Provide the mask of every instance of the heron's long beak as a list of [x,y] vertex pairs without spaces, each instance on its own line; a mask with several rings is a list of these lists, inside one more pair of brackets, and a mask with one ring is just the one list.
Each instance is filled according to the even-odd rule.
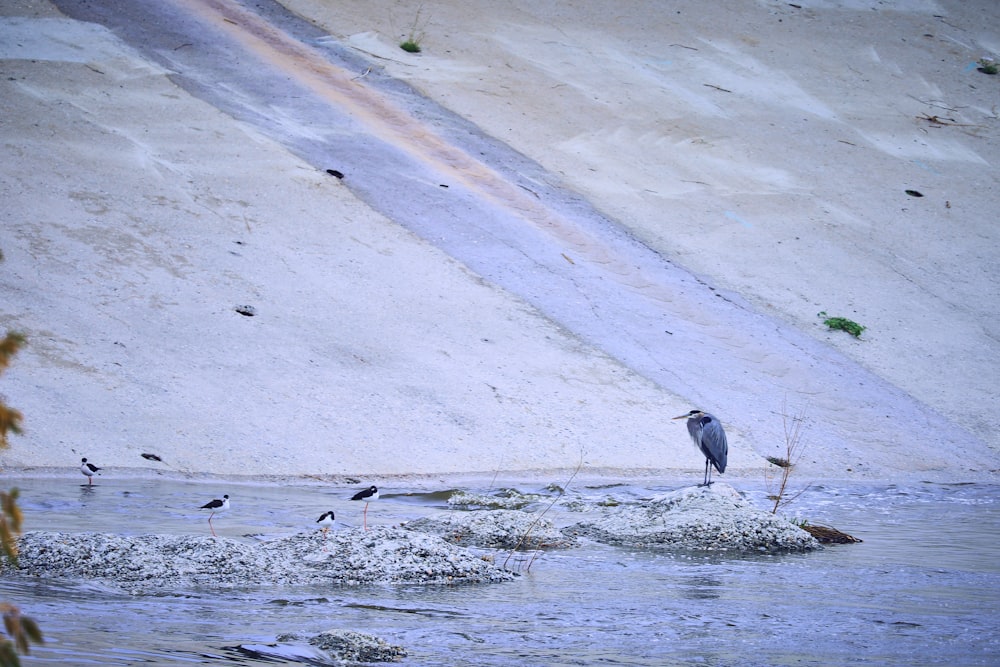
[[670,420],[675,420],[682,419],[690,417],[690,416],[689,412],[688,414],[684,414],[673,418]]

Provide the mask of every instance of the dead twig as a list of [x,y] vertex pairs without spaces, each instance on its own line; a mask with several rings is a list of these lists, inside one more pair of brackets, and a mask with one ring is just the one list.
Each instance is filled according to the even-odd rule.
[[732,93],[732,91],[713,84],[705,83],[703,85],[720,91],[728,93]]
[[[783,401],[782,415],[785,445],[785,458],[768,457],[768,461],[781,469],[778,490],[767,497],[775,502],[771,513],[776,514],[779,508],[792,502],[808,489],[808,485],[789,497],[786,498],[788,481],[795,464],[801,456],[802,442],[801,438],[805,415],[803,411],[796,415],[792,416],[788,414],[786,401]],[[768,476],[767,481],[769,493],[770,491],[771,480]]]
[[[541,519],[555,504],[561,497],[565,494],[566,490],[581,470],[583,465],[583,453],[581,450],[581,456],[578,465],[563,487],[559,489],[559,493],[549,504],[543,511],[538,514],[522,535],[506,558],[503,564],[503,568],[506,569],[509,560],[527,540],[535,526]],[[535,550],[527,564],[525,570],[530,572],[530,567],[540,550]]]
[[818,525],[805,524],[799,527],[808,532],[821,543],[833,543],[837,544],[858,543],[864,541],[831,527]]
[[980,127],[975,124],[958,123],[954,118],[944,118],[934,115],[921,114],[915,118],[919,120],[924,120],[933,125],[938,126],[976,127]]
[[930,101],[921,99],[911,94],[907,96],[924,105],[945,110],[952,112],[958,112],[960,108],[950,107],[940,102],[934,101]]

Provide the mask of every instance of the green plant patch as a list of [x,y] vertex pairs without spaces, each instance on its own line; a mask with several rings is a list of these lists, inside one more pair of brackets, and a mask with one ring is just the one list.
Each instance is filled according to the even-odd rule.
[[861,334],[866,328],[866,327],[846,318],[840,317],[829,317],[825,311],[821,311],[817,316],[824,317],[824,324],[831,330],[839,330],[844,331],[858,339]]
[[418,53],[422,50],[420,45],[424,35],[424,29],[428,21],[420,19],[423,11],[423,5],[420,5],[418,8],[407,36],[399,45],[401,49],[409,53]]

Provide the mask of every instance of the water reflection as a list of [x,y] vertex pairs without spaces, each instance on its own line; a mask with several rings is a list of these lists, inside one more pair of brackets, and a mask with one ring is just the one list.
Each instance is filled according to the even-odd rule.
[[722,580],[716,577],[708,575],[697,575],[688,578],[686,583],[680,588],[682,597],[694,600],[714,600],[720,598],[720,590],[722,586]]

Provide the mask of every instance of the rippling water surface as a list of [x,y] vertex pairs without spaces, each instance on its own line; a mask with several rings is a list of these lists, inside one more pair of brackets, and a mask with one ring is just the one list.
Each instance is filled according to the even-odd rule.
[[[885,487],[815,483],[787,509],[802,518],[836,527],[864,540],[861,544],[835,546],[810,554],[735,556],[712,554],[678,554],[585,544],[581,548],[543,553],[527,569],[524,554],[510,560],[523,574],[512,583],[454,587],[388,586],[319,589],[251,588],[240,590],[193,589],[152,596],[131,596],[90,581],[0,579],[0,599],[12,601],[40,622],[48,642],[23,661],[25,665],[254,665],[297,664],[291,656],[268,658],[260,654],[282,633],[312,634],[335,628],[371,633],[408,649],[410,665],[1000,665],[1000,560],[995,556],[1000,523],[996,486],[924,484]],[[315,529],[314,520],[326,509],[336,510],[340,529],[360,525],[362,506],[347,500],[354,488],[113,479],[105,476],[91,489],[67,479],[18,479],[27,530],[103,531],[133,534],[208,532],[207,517],[194,508],[226,492],[233,498],[233,510],[214,521],[219,536],[250,540]],[[369,523],[392,524],[446,509],[447,492],[411,494],[404,489],[382,488],[384,497],[369,508]],[[678,487],[579,486],[570,490],[565,498],[610,499],[628,503]],[[545,515],[560,525],[572,524],[585,516],[560,502]],[[767,507],[763,485],[736,479],[731,483],[761,507]],[[521,485],[519,491],[551,494],[542,485]]]

